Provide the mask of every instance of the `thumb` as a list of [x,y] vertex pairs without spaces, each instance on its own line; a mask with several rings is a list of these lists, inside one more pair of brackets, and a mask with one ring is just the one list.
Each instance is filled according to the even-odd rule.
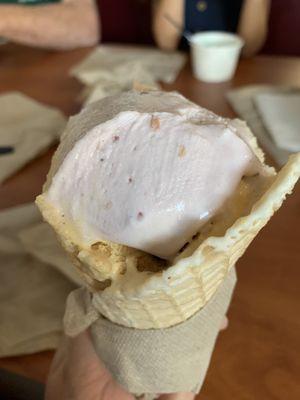
[[166,394],[159,397],[159,400],[193,400],[195,399],[195,395],[193,393],[187,392],[182,392],[178,393]]

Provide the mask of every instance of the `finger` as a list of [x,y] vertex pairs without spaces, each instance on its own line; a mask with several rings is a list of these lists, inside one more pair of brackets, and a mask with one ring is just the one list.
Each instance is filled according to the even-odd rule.
[[220,329],[220,330],[224,330],[227,329],[227,328],[229,324],[229,322],[227,316],[224,316],[224,317],[221,324]]
[[69,398],[88,399],[86,398],[108,400],[133,400],[133,396],[126,392],[113,379],[111,375],[102,362],[96,352],[89,333],[88,331],[85,331],[80,334],[71,340],[71,350],[69,353],[69,363],[66,376],[69,388],[73,390],[68,392],[72,394]]
[[60,343],[56,352],[52,363],[50,369],[47,379],[45,394],[45,400],[60,400],[64,398],[64,371],[65,365],[67,361],[67,356],[68,352],[69,342],[68,338],[63,337]]
[[51,364],[51,369],[54,370],[55,370],[61,366],[67,357],[68,350],[69,346],[69,338],[68,338],[65,336],[64,335],[61,339]]
[[193,393],[187,392],[182,392],[178,393],[166,394],[159,397],[159,400],[193,400],[195,399],[195,395]]

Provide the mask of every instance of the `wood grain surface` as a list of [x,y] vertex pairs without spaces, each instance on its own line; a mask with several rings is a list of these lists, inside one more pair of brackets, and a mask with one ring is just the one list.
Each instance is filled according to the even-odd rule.
[[[300,400],[300,215],[300,184],[294,193],[254,241],[244,256],[238,263],[238,283],[229,313],[229,328],[220,334],[204,386],[197,399],[208,400]],[[10,45],[0,47],[0,92],[18,90],[44,103],[58,107],[67,115],[75,114],[80,108],[79,97],[81,85],[69,76],[70,67],[87,55],[90,49],[62,52],[45,51]],[[203,84],[193,78],[188,63],[173,85],[164,85],[167,90],[176,89],[191,100],[224,116],[233,117],[234,113],[224,98],[226,91],[233,87],[256,83],[283,84],[300,86],[300,58],[286,58],[257,57],[250,60],[242,60],[239,65],[236,76],[231,82],[219,84]],[[0,209],[33,200],[40,191],[48,169],[53,149],[32,162],[0,186]],[[0,366],[44,382],[54,352],[44,352],[39,354],[4,359],[0,360]]]

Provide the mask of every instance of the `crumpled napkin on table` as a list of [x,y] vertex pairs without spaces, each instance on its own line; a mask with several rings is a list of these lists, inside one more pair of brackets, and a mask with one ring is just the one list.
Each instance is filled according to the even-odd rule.
[[265,127],[271,136],[276,145],[280,148],[292,152],[296,152],[300,151],[300,90],[296,93],[263,93],[256,95],[254,101]]
[[[41,216],[36,206],[32,203],[8,209],[0,212],[0,312],[1,317],[0,332],[0,357],[33,353],[44,350],[56,348],[62,333],[62,319],[67,296],[77,286],[53,267],[59,266],[61,270],[69,266],[72,271],[73,267],[65,254],[61,257],[62,250],[54,235],[47,253],[53,252],[51,261],[44,250],[49,245],[49,239],[52,235],[51,228],[41,221]],[[31,230],[39,228],[28,228],[33,225],[41,228],[32,235]],[[36,245],[33,250],[31,245],[35,239]],[[41,229],[45,233],[38,237],[37,232],[41,233]]]
[[18,170],[40,153],[45,150],[54,142],[58,140],[66,124],[66,119],[60,111],[52,107],[47,106],[40,103],[19,92],[10,92],[0,96],[0,146],[13,146],[14,152],[0,156],[0,183],[12,174]]
[[235,111],[242,119],[246,120],[249,126],[262,146],[274,159],[281,166],[287,162],[288,158],[300,138],[300,129],[298,128],[300,111],[296,114],[291,109],[297,107],[300,90],[296,88],[264,85],[250,85],[231,90],[227,95],[228,100]]
[[83,285],[83,282],[65,251],[59,243],[55,233],[51,227],[46,222],[40,221],[18,232],[18,237],[24,247],[25,251],[38,260],[46,264],[53,266],[72,282],[78,286]]
[[136,82],[154,88],[159,88],[158,82],[171,83],[175,80],[180,70],[183,66],[186,60],[186,55],[179,52],[168,53],[154,48],[148,47],[120,46],[116,45],[102,45],[95,50],[84,60],[71,70],[71,75],[75,77],[88,87],[84,92],[87,98],[86,103],[98,100],[112,94],[122,91],[131,89]]

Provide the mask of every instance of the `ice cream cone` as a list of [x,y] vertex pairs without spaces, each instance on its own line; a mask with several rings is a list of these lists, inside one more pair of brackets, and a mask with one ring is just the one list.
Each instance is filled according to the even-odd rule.
[[[70,255],[75,265],[89,287],[94,293],[92,301],[96,309],[111,321],[124,326],[141,329],[170,327],[184,321],[193,315],[207,303],[216,291],[230,270],[261,229],[281,205],[287,194],[291,192],[300,175],[300,153],[291,157],[286,166],[277,174],[271,169],[268,177],[254,176],[244,177],[234,195],[216,216],[209,221],[185,248],[172,259],[167,262],[136,249],[100,239],[90,246],[83,245],[78,238],[77,232],[49,202],[43,194],[37,197],[37,203],[45,219],[55,229],[63,246]],[[49,187],[52,178],[70,149],[92,127],[113,117],[122,111],[136,109],[137,105],[134,92],[111,104],[104,104],[100,112],[97,104],[92,105],[70,121],[59,148],[54,158],[45,188]],[[259,159],[263,162],[263,155],[251,133],[241,121],[236,120],[230,123],[237,126],[243,124],[245,139]],[[164,95],[159,111],[163,111],[166,105],[176,108],[179,96],[171,93]],[[150,103],[141,96],[137,111],[144,112],[158,111],[156,103]],[[207,121],[214,115],[208,112],[205,116]],[[163,96],[158,91],[154,96]],[[186,105],[190,107],[191,103],[185,100]],[[223,119],[219,119],[223,123],[227,122]],[[195,114],[200,112],[195,108]]]

